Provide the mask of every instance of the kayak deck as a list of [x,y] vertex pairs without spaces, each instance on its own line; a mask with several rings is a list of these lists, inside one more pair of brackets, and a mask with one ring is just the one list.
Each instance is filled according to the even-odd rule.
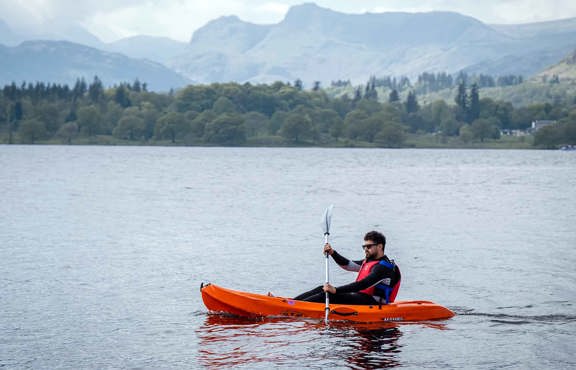
[[[277,316],[300,317],[323,319],[325,314],[325,304],[301,301],[283,297],[272,297],[265,295],[238,291],[225,288],[212,284],[201,284],[201,293],[204,304],[210,311],[227,313],[244,317],[260,317]],[[412,321],[422,321],[448,319],[456,314],[447,308],[430,301],[414,300],[410,301],[399,301],[386,305],[352,305],[330,304],[329,320],[364,322],[389,322]]]

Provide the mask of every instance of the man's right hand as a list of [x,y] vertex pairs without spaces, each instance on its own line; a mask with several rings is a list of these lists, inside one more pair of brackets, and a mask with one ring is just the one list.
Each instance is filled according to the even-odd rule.
[[331,255],[335,252],[334,251],[330,244],[328,243],[326,243],[324,247],[324,254],[328,254]]

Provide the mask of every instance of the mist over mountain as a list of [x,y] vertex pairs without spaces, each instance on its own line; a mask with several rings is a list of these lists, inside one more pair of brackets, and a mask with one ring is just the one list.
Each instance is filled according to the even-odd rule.
[[68,22],[61,20],[57,20],[39,25],[33,29],[25,28],[16,30],[11,28],[4,20],[0,19],[0,44],[7,46],[15,46],[25,41],[38,40],[63,41],[68,41],[93,47],[101,47],[103,43],[100,39],[78,24],[74,22]]
[[169,38],[139,35],[122,39],[117,41],[101,45],[100,48],[107,51],[121,53],[132,58],[145,59],[165,64],[176,57],[185,53],[188,47],[188,43],[173,40]]
[[1,19],[0,20],[0,44],[8,45],[12,46],[17,44],[22,41],[22,37],[20,36],[11,29],[6,22]]
[[[462,71],[495,75],[516,74],[530,77],[556,64],[576,48],[576,18],[520,25],[488,25],[474,18],[451,12],[343,14],[308,3],[291,7],[283,20],[275,24],[262,25],[245,22],[235,16],[220,17],[194,32],[189,43],[178,42],[165,37],[136,36],[105,44],[84,29],[72,23],[37,30],[35,35],[17,33],[0,20],[0,44],[13,46],[0,48],[0,83],[23,80],[64,81],[77,75],[90,79],[97,74],[107,85],[125,77],[148,82],[150,86],[180,87],[187,83],[238,82],[264,82],[303,80],[307,86],[318,80],[325,85],[335,80],[350,80],[354,83],[363,83],[371,76],[407,76],[413,79],[422,72],[442,72],[455,73]],[[15,46],[21,41],[31,39],[75,41],[74,45],[49,41]],[[84,49],[80,44],[94,47]],[[17,58],[35,58],[30,61]]]

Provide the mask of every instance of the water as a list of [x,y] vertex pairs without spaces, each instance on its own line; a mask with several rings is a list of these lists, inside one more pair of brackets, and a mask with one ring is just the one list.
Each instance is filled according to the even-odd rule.
[[[0,369],[197,368],[487,368],[575,368],[576,296],[576,155],[570,152],[550,151],[166,148],[146,147],[0,146]],[[324,281],[321,217],[328,204],[335,204],[332,222],[332,244],[342,255],[360,259],[363,233],[372,229],[383,231],[388,239],[387,252],[403,269],[403,284],[397,299],[428,299],[449,307],[459,314],[452,319],[436,323],[369,325],[325,325],[314,320],[249,320],[209,315],[200,300],[199,285],[203,280],[238,290],[293,296]],[[331,263],[331,277],[335,285],[347,284],[355,277]]]

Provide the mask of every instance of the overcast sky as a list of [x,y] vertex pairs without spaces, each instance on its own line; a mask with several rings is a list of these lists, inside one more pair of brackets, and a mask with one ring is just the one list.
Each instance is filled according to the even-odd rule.
[[[226,15],[236,15],[245,21],[261,24],[277,23],[282,20],[290,6],[307,2],[294,0],[97,0],[0,0],[0,18],[15,29],[37,29],[46,28],[58,23],[77,22],[104,41],[110,42],[121,38],[140,34],[169,37],[181,41],[189,41],[194,30],[204,25],[210,20]],[[576,0],[380,0],[314,0],[317,5],[346,13],[383,12],[395,11],[418,12],[437,10],[453,11],[468,15],[487,23],[524,23],[576,17]]]

